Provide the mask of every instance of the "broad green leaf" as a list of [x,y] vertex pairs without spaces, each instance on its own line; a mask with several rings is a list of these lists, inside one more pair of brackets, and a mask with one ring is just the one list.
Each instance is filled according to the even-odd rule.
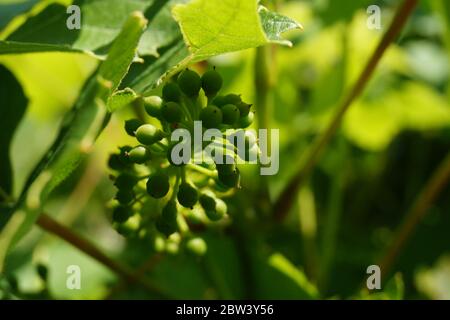
[[270,255],[255,248],[252,259],[252,270],[254,277],[255,293],[257,294],[256,299],[318,299],[318,289],[309,281],[303,271],[295,266],[284,256],[280,253],[275,253]]
[[170,16],[170,8],[175,4],[186,0],[77,0],[73,3],[81,8],[81,30],[69,30],[66,25],[67,19],[71,16],[66,11],[66,7],[59,4],[51,4],[38,14],[30,18],[7,38],[8,42],[0,46],[0,54],[49,51],[64,51],[83,52],[101,58],[107,53],[112,42],[118,35],[127,16],[134,11],[141,11],[150,22],[148,27],[141,40],[138,51],[140,55],[149,55],[158,56],[158,48],[169,44],[181,34],[177,24]]
[[261,46],[273,42],[285,44],[290,42],[280,41],[280,33],[295,28],[300,28],[299,24],[279,14],[273,14],[265,9],[261,9],[262,20],[258,13],[258,0],[245,1],[235,0],[226,1],[200,0],[194,0],[186,4],[180,4],[174,7],[173,12],[175,18],[179,23],[186,43],[192,54],[191,61],[198,61],[203,60],[216,55]]
[[25,112],[28,102],[28,101],[20,84],[11,72],[0,64],[0,96],[2,100],[2,106],[0,109],[0,170],[0,203],[6,201],[6,198],[12,196],[13,186],[13,173],[10,158],[10,146],[15,131]]
[[0,29],[4,28],[14,17],[31,9],[39,0],[19,0],[21,1],[15,0],[16,1],[8,0],[2,0],[0,3]]
[[135,56],[139,40],[146,25],[146,19],[139,13],[133,13],[125,24],[120,34],[114,42],[106,61],[100,65],[98,72],[87,81],[77,102],[71,111],[64,119],[62,127],[56,140],[53,145],[32,173],[29,178],[14,209],[9,212],[8,216],[2,215],[0,222],[0,229],[2,229],[14,211],[19,209],[26,205],[29,210],[24,222],[14,236],[12,246],[25,234],[34,223],[40,212],[45,201],[53,189],[68,177],[94,145],[96,139],[108,121],[110,116],[106,106],[109,98],[127,71]]
[[269,265],[273,268],[277,270],[287,277],[291,279],[293,283],[294,283],[300,288],[306,292],[310,297],[318,297],[318,291],[316,287],[311,283],[309,281],[304,273],[296,267],[287,259],[280,253],[276,253],[269,257]]
[[160,58],[156,60],[152,58],[146,58],[143,65],[135,65],[124,83],[139,94],[147,95],[158,86],[190,63],[201,61],[216,55],[260,46],[270,43],[279,43],[289,45],[289,41],[280,39],[280,34],[286,31],[302,27],[298,23],[284,16],[268,12],[264,7],[258,7],[257,0],[244,1],[234,0],[230,1],[210,0],[194,0],[186,4],[177,4],[172,11],[181,28],[184,37],[185,45],[179,41],[174,41],[168,46],[161,49]]
[[113,112],[132,103],[138,96],[133,90],[129,88],[125,88],[124,90],[120,90],[114,93],[110,98],[108,102],[108,111]]
[[288,31],[296,29],[302,29],[302,27],[299,23],[288,17],[282,15],[275,12],[272,12],[261,6],[259,10],[259,14],[264,32],[269,40],[274,43],[278,43],[283,45],[292,46],[292,43],[288,40],[282,38],[281,34]]

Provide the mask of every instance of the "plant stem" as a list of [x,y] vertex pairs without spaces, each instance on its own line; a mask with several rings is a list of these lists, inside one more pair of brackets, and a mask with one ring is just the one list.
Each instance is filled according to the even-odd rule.
[[[136,269],[135,274],[137,278],[141,278],[145,276],[145,272],[146,273],[152,269],[162,260],[163,256],[162,254],[155,254],[150,257],[140,266]],[[109,300],[113,299],[113,297],[124,290],[130,285],[134,283],[134,281],[130,281],[129,279],[125,279],[120,282],[114,287],[111,290],[108,294],[104,299],[105,300]]]
[[203,174],[212,178],[217,178],[217,176],[215,173],[215,172],[201,166],[194,164],[190,164],[192,163],[188,164],[187,163],[186,167],[192,170],[198,171],[199,172]]
[[446,157],[435,171],[422,190],[416,199],[414,203],[406,215],[403,223],[398,230],[393,241],[387,250],[379,265],[383,276],[388,274],[404,246],[413,234],[418,225],[427,213],[429,208],[450,180],[450,151]]
[[52,218],[44,213],[42,213],[37,220],[36,224],[46,231],[53,234],[69,243],[83,252],[90,256],[110,269],[125,279],[130,282],[135,282],[139,284],[150,292],[160,297],[166,297],[159,288],[156,287],[145,278],[137,275],[130,267],[113,260],[106,255],[93,244],[75,233],[71,230],[60,224]]
[[347,95],[337,109],[330,123],[326,129],[316,140],[309,150],[304,162],[301,164],[300,168],[284,189],[273,206],[274,210],[274,218],[279,221],[283,220],[290,210],[296,198],[296,196],[301,186],[312,171],[319,160],[321,155],[338,128],[346,112],[355,100],[363,92],[383,55],[389,46],[397,37],[400,33],[408,18],[417,4],[418,0],[405,0],[397,11],[392,23],[374,52],[360,76]]
[[[272,116],[271,88],[273,87],[273,83],[275,63],[274,52],[273,46],[264,46],[256,49],[254,82],[256,95],[255,96],[257,124],[259,129],[269,129],[271,125],[270,120]],[[262,200],[259,203],[260,210],[263,214],[270,212],[271,204],[267,177],[261,175],[258,193],[258,197]],[[267,150],[271,150],[270,133],[267,137]]]

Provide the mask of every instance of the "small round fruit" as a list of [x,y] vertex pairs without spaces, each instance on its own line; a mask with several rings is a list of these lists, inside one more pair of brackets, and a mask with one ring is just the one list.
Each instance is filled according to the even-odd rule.
[[220,173],[225,174],[230,174],[236,171],[236,169],[237,169],[235,160],[232,156],[228,155],[225,155],[223,163],[216,163],[216,168],[218,171],[220,175]]
[[242,117],[238,120],[238,126],[241,128],[246,128],[250,126],[253,123],[254,119],[254,113],[252,112],[248,112],[250,113],[246,116]]
[[223,80],[221,76],[218,72],[214,70],[211,70],[204,73],[201,79],[201,84],[206,96],[213,96],[217,94],[220,90],[222,86],[223,82]]
[[202,256],[206,253],[207,249],[207,245],[205,241],[201,238],[197,237],[198,238],[193,238],[188,240],[186,243],[186,248],[191,252],[197,256]]
[[119,206],[114,209],[112,219],[113,217],[113,221],[119,223],[123,223],[127,221],[131,216],[132,215],[132,211],[130,208],[123,206]]
[[200,119],[202,123],[205,128],[217,128],[222,122],[223,117],[222,115],[222,111],[217,107],[213,105],[211,105],[201,110]]
[[161,109],[163,102],[163,100],[158,96],[148,96],[150,97],[146,97],[143,99],[144,105],[144,107],[148,115],[157,118],[159,118],[161,114]]
[[154,126],[150,124],[144,124],[137,129],[136,133],[136,137],[138,141],[144,145],[151,145],[159,141],[163,138],[163,133],[159,129]]
[[163,198],[169,191],[170,187],[169,178],[166,174],[160,172],[156,172],[158,173],[153,174],[148,180],[146,185],[147,193],[154,198],[159,199],[159,198]]
[[225,186],[229,188],[234,188],[239,187],[240,179],[240,173],[238,168],[236,167],[234,171],[230,172],[218,171],[218,178],[221,183]]
[[223,123],[226,124],[231,125],[236,123],[240,117],[240,113],[239,108],[232,104],[228,104],[224,106],[223,106],[221,110],[223,115]]
[[205,209],[205,213],[210,221],[217,221],[223,218],[227,211],[227,207],[225,203],[225,202],[220,199],[215,199],[215,206],[213,210],[209,210]]
[[240,115],[241,117],[246,116],[248,115],[252,106],[251,104],[248,104],[244,102],[241,102],[237,104],[237,106],[240,112]]
[[196,97],[199,93],[202,83],[202,81],[199,75],[194,71],[187,69],[183,71],[182,71],[178,77],[178,80],[177,80],[179,87],[183,93],[190,97]]
[[48,267],[41,263],[40,263],[36,265],[36,270],[40,278],[44,281],[46,281],[48,277]]
[[123,146],[119,148],[119,157],[120,161],[124,164],[125,168],[132,164],[128,157],[128,152],[132,150],[134,148],[130,146]]
[[185,182],[180,184],[179,189],[177,195],[178,202],[184,207],[189,208],[191,208],[197,203],[198,199],[198,193],[197,189],[190,184]]
[[205,211],[210,210],[215,210],[216,204],[216,200],[212,197],[208,195],[204,194],[200,196],[199,200],[201,205]]
[[117,192],[116,197],[115,197],[118,202],[123,205],[127,205],[131,203],[134,199],[134,193],[130,190],[129,190],[122,189]]
[[180,105],[178,103],[174,102],[166,102],[162,107],[161,112],[163,117],[167,122],[172,123],[176,123],[181,121],[183,117],[183,112]]
[[162,94],[164,101],[169,102],[169,101],[176,102],[180,101],[181,96],[181,92],[179,86],[175,83],[168,83],[163,87]]
[[143,164],[144,163],[149,159],[149,155],[147,150],[146,148],[142,146],[140,146],[133,148],[128,154],[128,156],[131,162],[139,164]]
[[135,136],[136,130],[144,123],[138,119],[132,119],[125,121],[125,130],[127,133],[129,135],[133,137]]
[[[178,153],[172,154],[173,150],[179,144],[184,142],[177,142],[179,143],[174,143],[170,145],[167,151],[167,159],[171,165],[180,167],[185,165],[189,162],[190,158],[185,159],[184,152],[185,152],[185,148],[181,148]],[[174,159],[175,160],[177,161],[175,163]]]
[[164,207],[161,215],[162,219],[168,222],[176,222],[177,216],[177,207],[176,202],[171,200],[172,201],[167,202],[167,203]]
[[224,101],[224,105],[229,104],[233,104],[237,106],[242,100],[240,95],[233,94],[229,94],[225,96],[224,95],[223,103]]
[[156,226],[157,230],[164,234],[167,237],[174,233],[178,230],[177,219],[177,212],[176,203],[173,201],[169,201],[164,207],[161,215],[158,219],[156,223]]
[[220,108],[224,106],[225,104],[226,106],[226,100],[225,96],[219,95],[220,96],[216,96],[212,101],[212,104],[215,105]]
[[115,182],[115,186],[120,190],[131,190],[136,185],[138,181],[137,177],[129,173],[124,172],[126,173],[122,173],[116,178]]
[[108,160],[108,167],[113,170],[119,171],[124,169],[126,168],[128,164],[123,162],[121,157],[120,154],[111,154]]

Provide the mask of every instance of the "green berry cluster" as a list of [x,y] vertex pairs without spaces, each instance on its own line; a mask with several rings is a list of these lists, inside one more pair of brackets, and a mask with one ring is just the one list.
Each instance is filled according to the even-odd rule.
[[[238,157],[246,161],[250,154],[259,152],[256,138],[249,130],[243,130],[252,124],[254,115],[249,104],[242,101],[241,96],[235,94],[219,95],[223,82],[222,78],[216,70],[207,71],[201,76],[194,71],[186,69],[163,86],[161,96],[142,97],[138,101],[151,118],[158,120],[145,123],[137,119],[131,119],[125,122],[125,132],[136,139],[137,145],[120,147],[118,151],[110,156],[108,165],[116,173],[112,175],[117,190],[112,218],[119,232],[126,235],[148,236],[154,229],[158,235],[168,237],[177,233],[186,235],[186,248],[198,254],[206,250],[201,238],[192,238],[189,229],[192,224],[218,222],[227,215],[227,206],[221,197],[225,194],[240,186],[240,173],[236,161]],[[172,160],[172,152],[177,144],[171,141],[171,136],[174,130],[182,128],[194,133],[194,121],[202,121],[202,132],[208,129],[217,129],[224,134],[220,146],[213,151],[220,152],[223,161],[203,162],[199,164],[189,163],[175,164]],[[239,149],[235,137],[240,135],[246,142],[243,150]],[[203,150],[207,146],[202,143],[202,150],[197,150],[192,142],[192,158],[195,153]],[[170,245],[166,243],[165,248],[173,248],[173,240]],[[232,132],[231,137],[224,133]]]

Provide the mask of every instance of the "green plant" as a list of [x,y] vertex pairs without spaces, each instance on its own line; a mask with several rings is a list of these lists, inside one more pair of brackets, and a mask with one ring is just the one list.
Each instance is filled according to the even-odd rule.
[[[0,298],[26,298],[39,299],[77,297],[75,292],[57,291],[63,261],[82,262],[87,285],[79,296],[100,299],[113,280],[108,272],[96,270],[99,262],[120,277],[105,298],[247,298],[256,299],[349,297],[360,299],[398,299],[425,294],[446,293],[428,282],[432,274],[446,275],[444,263],[414,279],[416,266],[427,266],[449,247],[439,236],[446,233],[450,168],[448,152],[448,71],[448,6],[444,0],[428,1],[404,0],[400,5],[383,0],[383,35],[372,56],[368,50],[376,45],[380,31],[366,29],[368,0],[337,2],[230,0],[73,0],[82,12],[81,30],[66,28],[66,1],[8,1],[0,4],[0,128]],[[359,290],[366,266],[377,262],[381,262],[383,291],[372,295]],[[263,151],[275,152],[280,151],[280,172],[275,176],[261,176],[255,172],[273,163]],[[280,34],[301,27],[297,22],[274,11],[286,12],[306,22],[305,33],[293,32],[286,41]],[[279,129],[279,135],[260,141],[251,129]],[[70,244],[71,248],[30,231],[34,225]],[[23,271],[34,273],[35,293],[24,292],[22,282],[33,277]],[[214,138],[200,143],[185,138],[186,133],[194,137],[198,134]],[[391,270],[404,270],[403,275],[390,279]],[[84,263],[77,250],[96,260]],[[401,219],[400,212],[407,212],[396,233],[391,232]],[[410,16],[413,20],[409,28],[403,28]],[[235,51],[231,56],[214,57]],[[367,65],[359,63],[369,56]]]

